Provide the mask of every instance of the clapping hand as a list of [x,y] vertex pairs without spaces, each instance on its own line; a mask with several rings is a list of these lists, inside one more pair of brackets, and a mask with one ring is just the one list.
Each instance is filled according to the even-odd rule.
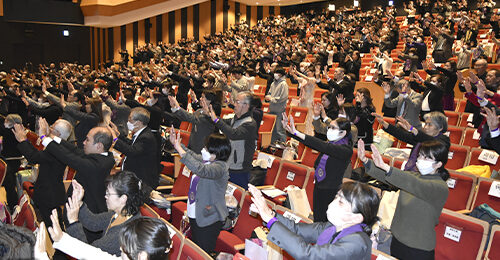
[[371,144],[372,154],[373,161],[375,165],[376,166],[381,169],[385,171],[385,172],[389,172],[390,168],[390,166],[384,162],[382,157],[376,146],[373,144]]
[[34,248],[34,253],[35,259],[43,258],[43,255],[46,254],[46,248],[47,238],[45,224],[44,222],[41,222],[36,237],[36,242]]
[[345,103],[345,99],[343,95],[344,94],[339,94],[336,96],[337,102],[339,107],[343,105]]
[[12,131],[14,133],[16,140],[20,143],[26,140],[27,138],[26,131],[23,125],[21,124],[14,124],[14,128],[13,126]]
[[168,95],[168,98],[170,105],[171,108],[178,108],[180,107],[178,101],[177,101],[175,96]]
[[50,131],[50,127],[49,127],[48,123],[45,118],[41,117],[40,117],[38,121],[38,135],[41,136],[46,135],[44,136],[49,135]]
[[414,129],[410,123],[405,119],[401,116],[399,116],[395,118],[398,120],[398,125],[407,131],[410,131]]
[[59,223],[58,214],[56,209],[53,209],[52,214],[50,217],[50,218],[52,222],[52,227],[50,227],[49,226],[48,231],[53,241],[56,242],[60,241],[62,237],[63,233],[63,232]]
[[376,113],[371,113],[372,117],[373,115],[379,123],[384,129],[388,127],[389,125],[389,123],[384,120],[382,116]]
[[289,119],[287,115],[286,116],[286,112],[283,112],[282,115],[283,116],[282,123],[285,130],[293,135],[296,131],[294,123],[294,120],[292,116],[291,115]]
[[78,221],[78,216],[79,210],[82,204],[83,204],[82,200],[84,196],[84,189],[76,180],[72,180],[73,191],[72,196],[68,198],[68,202],[66,204],[67,213],[67,217],[69,224],[71,224]]
[[366,163],[368,162],[368,158],[366,157],[365,150],[365,144],[363,140],[364,139],[359,138],[358,141],[357,148],[357,152],[358,158],[361,162]]
[[385,94],[389,94],[391,91],[391,87],[389,83],[384,81],[382,84],[382,88],[383,88]]
[[494,107],[492,108],[484,107],[485,113],[481,113],[481,115],[482,115],[486,118],[488,126],[490,130],[491,131],[498,128],[499,122],[499,117],[496,113],[496,109]]
[[315,103],[313,107],[313,112],[315,117],[319,117],[321,114],[321,104],[319,103]]
[[264,222],[269,222],[274,216],[273,212],[268,206],[261,192],[261,191],[251,184],[249,184],[248,187],[249,192],[252,194],[252,200],[253,204],[251,204],[250,209],[251,211],[258,212]]

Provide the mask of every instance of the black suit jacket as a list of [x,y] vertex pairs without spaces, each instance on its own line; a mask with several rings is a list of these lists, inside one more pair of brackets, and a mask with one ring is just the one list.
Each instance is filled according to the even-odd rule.
[[127,156],[123,164],[123,169],[125,170],[134,172],[137,176],[140,179],[154,189],[158,186],[159,178],[159,168],[158,153],[156,139],[150,128],[146,127],[137,137],[134,143],[132,145],[132,140],[128,139],[124,140],[118,139],[115,144],[114,148]]
[[338,83],[333,79],[329,80],[327,85],[321,81],[316,84],[321,88],[325,89],[329,89],[332,92],[336,91],[336,95],[339,94],[343,94],[346,103],[352,103],[354,99],[354,84],[351,83],[345,76],[344,79],[339,83]]
[[[86,154],[80,149],[65,141],[61,141],[58,145],[57,142],[53,141],[45,149],[64,164],[76,170],[75,179],[82,185],[85,190],[85,194],[83,200],[91,211],[95,213],[99,213],[107,211],[106,201],[104,197],[106,191],[105,180],[114,166],[115,160],[109,151],[107,155],[97,154]],[[68,190],[68,196],[72,195],[72,185]]]
[[62,109],[58,106],[54,104],[51,104],[50,106],[43,108],[38,108],[34,106],[29,105],[30,110],[33,114],[37,115],[46,119],[49,124],[50,125],[51,125],[62,116]]
[[47,151],[39,151],[33,147],[33,145],[27,140],[17,144],[18,151],[19,150],[31,164],[39,164],[39,174],[36,182],[34,186],[34,190],[33,199],[36,205],[40,208],[50,210],[64,204],[66,200],[65,195],[65,190],[63,180],[64,173],[66,166]]

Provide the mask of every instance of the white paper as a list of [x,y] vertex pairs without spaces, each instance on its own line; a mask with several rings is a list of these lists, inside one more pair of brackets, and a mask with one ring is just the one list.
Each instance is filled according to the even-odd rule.
[[245,256],[252,260],[257,259],[267,260],[267,250],[264,248],[255,243],[248,239],[245,239]]
[[285,211],[283,215],[284,217],[289,219],[295,222],[296,224],[300,222],[301,220],[301,218],[294,214],[288,211]]
[[454,153],[455,152],[449,152],[448,155],[448,159],[453,159]]
[[257,159],[257,160],[261,159],[267,161],[267,168],[271,168],[275,158],[274,156],[264,153],[259,153]]
[[372,75],[369,75],[365,77],[365,81],[372,81],[373,77]]
[[254,85],[254,90],[258,90],[260,86],[261,85]]
[[499,156],[496,152],[491,150],[483,149],[480,154],[478,158],[480,160],[494,165],[497,163],[498,157]]
[[273,187],[274,188],[270,188],[262,189],[261,192],[263,193],[267,196],[273,198],[284,195],[286,195],[286,193],[280,190]]
[[301,112],[296,112],[294,116],[295,117],[299,117],[301,114]]
[[377,72],[377,69],[373,68],[374,69],[370,69],[370,74],[373,74]]
[[295,173],[291,172],[289,172],[288,171],[287,176],[286,178],[291,181],[293,181],[295,176]]
[[473,120],[473,114],[471,114],[473,113],[469,114],[466,121],[468,122],[472,122]]
[[391,259],[381,254],[379,254],[376,259],[377,260],[389,260]]
[[260,124],[261,125],[263,125],[264,124],[264,120],[262,120]]
[[236,190],[236,187],[230,183],[229,182],[227,186],[226,193],[224,194],[229,195],[233,196],[231,195],[233,195],[235,190]]
[[263,110],[264,112],[268,112],[268,107],[264,107]]
[[471,137],[475,140],[479,140],[480,138],[480,133],[478,133],[477,129],[476,129],[473,134],[473,137]]
[[454,189],[456,184],[456,179],[454,179],[450,178],[446,181],[449,188]]
[[450,136],[450,132],[448,131],[443,134],[444,135],[448,137]]
[[493,182],[490,187],[490,189],[488,195],[493,196],[499,198],[500,198],[500,182],[498,181],[493,181]]
[[373,136],[373,142],[376,143],[380,143],[381,139],[381,137],[376,135],[377,136]]
[[185,165],[182,172],[182,175],[186,176],[188,179],[190,176],[191,172]]
[[450,227],[451,226],[446,226],[445,230],[444,237],[450,239],[454,241],[459,242],[460,240],[461,232],[463,231]]

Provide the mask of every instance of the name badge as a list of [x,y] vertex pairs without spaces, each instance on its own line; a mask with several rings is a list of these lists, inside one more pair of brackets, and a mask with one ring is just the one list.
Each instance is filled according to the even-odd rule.
[[498,157],[499,155],[494,151],[483,149],[478,158],[480,160],[494,165],[497,163]]
[[291,181],[293,181],[295,176],[295,173],[291,172],[288,172],[287,177],[286,178]]
[[447,184],[449,188],[454,189],[456,184],[456,179],[449,178],[447,181]]
[[444,237],[454,241],[459,242],[460,240],[461,235],[462,231],[458,229],[448,226],[446,226],[445,230]]

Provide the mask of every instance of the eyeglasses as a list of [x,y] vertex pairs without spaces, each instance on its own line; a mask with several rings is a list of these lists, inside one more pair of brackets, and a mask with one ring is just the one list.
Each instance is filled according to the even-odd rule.
[[110,196],[115,195],[119,196],[119,194],[114,193],[110,193],[106,192],[105,195],[105,197],[109,197]]
[[237,100],[236,103],[239,104],[248,104],[246,103],[245,102],[241,100]]

